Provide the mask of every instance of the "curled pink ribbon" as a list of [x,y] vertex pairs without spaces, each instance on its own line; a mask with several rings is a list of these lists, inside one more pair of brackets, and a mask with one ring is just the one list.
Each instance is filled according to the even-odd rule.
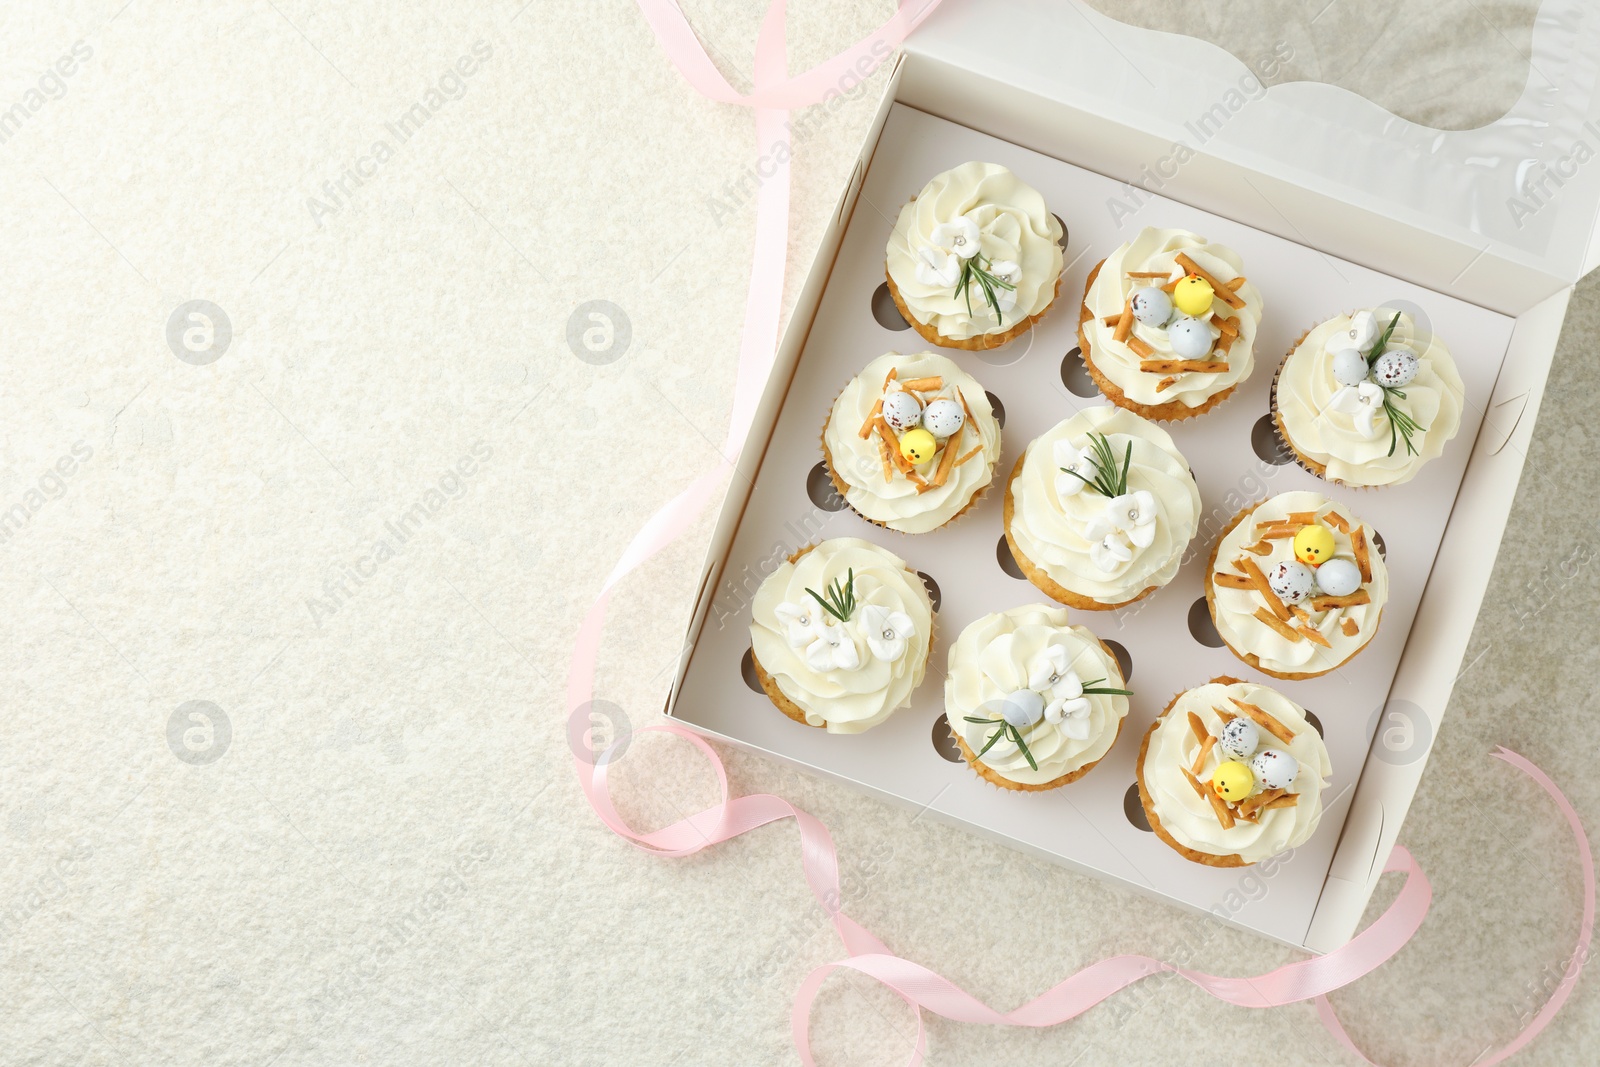
[[[922,1064],[926,1051],[923,1009],[957,1021],[1033,1027],[1053,1026],[1074,1017],[1152,973],[1175,973],[1219,999],[1242,1007],[1267,1008],[1314,999],[1324,1025],[1342,1045],[1370,1064],[1336,1018],[1326,994],[1368,974],[1400,951],[1423,922],[1431,901],[1431,886],[1409,851],[1395,845],[1384,871],[1404,873],[1407,881],[1395,901],[1348,945],[1247,979],[1210,975],[1140,955],[1113,956],[1084,968],[1039,997],[1008,1013],[998,1012],[940,975],[900,957],[842,912],[837,852],[823,823],[773,794],[730,797],[724,765],[706,740],[679,726],[662,723],[634,733],[664,732],[688,740],[708,759],[719,781],[720,802],[658,831],[638,833],[624,821],[611,802],[607,769],[624,736],[591,763],[574,750],[574,766],[584,795],[606,826],[636,847],[665,856],[685,856],[780,819],[794,818],[800,830],[803,876],[834,924],[848,958],[815,969],[799,987],[792,1014],[793,1038],[803,1064],[814,1067],[808,1032],[812,1002],[825,979],[842,967],[878,980],[904,1000],[917,1016],[917,1036],[910,1067]],[[721,463],[698,477],[654,514],[629,543],[580,627],[568,678],[568,705],[575,711],[591,700],[597,655],[610,593],[622,578],[680,536],[706,505],[745,441],[775,353],[787,246],[788,170],[786,152],[775,175],[760,187],[752,275],[741,341],[733,411]],[[906,1],[875,33],[801,75],[786,77],[785,0],[772,0],[759,32],[751,94],[738,94],[719,73],[672,0],[637,0],[666,53],[694,88],[713,100],[753,107],[759,146],[782,144],[785,109],[817,103],[849,73],[860,74],[900,43],[939,3],[927,0],[914,12]],[[1493,755],[1528,775],[1550,796],[1571,826],[1581,861],[1585,897],[1579,935],[1567,969],[1546,1004],[1512,1041],[1474,1067],[1491,1067],[1514,1055],[1545,1028],[1570,995],[1589,953],[1595,910],[1595,876],[1591,851],[1576,811],[1550,779],[1526,759],[1502,748]]]

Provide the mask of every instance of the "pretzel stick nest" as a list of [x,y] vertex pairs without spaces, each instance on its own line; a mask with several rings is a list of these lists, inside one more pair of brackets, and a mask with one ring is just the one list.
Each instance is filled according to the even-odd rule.
[[1211,286],[1215,295],[1229,306],[1237,310],[1244,307],[1244,301],[1237,295],[1236,291],[1220,282],[1212,275],[1197,264],[1185,254],[1180,252],[1175,257],[1175,262],[1188,273],[1200,277]]
[[1297,642],[1303,639],[1299,632],[1290,627],[1287,623],[1279,619],[1269,610],[1265,606],[1256,610],[1254,617],[1261,621],[1272,629],[1291,642]]
[[1285,745],[1291,745],[1295,736],[1284,724],[1269,713],[1254,704],[1236,699],[1232,702],[1260,726],[1268,731]]
[[1209,755],[1217,740],[1214,736],[1207,735],[1201,743],[1197,756],[1191,765],[1192,774],[1199,776]]
[[1373,578],[1369,551],[1364,528],[1356,528],[1351,535],[1353,549],[1363,583],[1371,582]]
[[1348,637],[1355,637],[1359,632],[1359,628],[1354,619],[1345,616],[1340,623],[1340,627],[1343,634]]
[[1309,602],[1312,611],[1324,611],[1333,609],[1366,605],[1371,601],[1370,595],[1366,589],[1358,589],[1355,593],[1339,596],[1325,595],[1313,597]]
[[[1224,373],[1230,368],[1226,361],[1163,359],[1141,359],[1140,368],[1141,372],[1162,374],[1175,373]],[[1133,347],[1131,340],[1128,347]]]
[[1278,596],[1274,593],[1268,580],[1255,561],[1248,556],[1243,556],[1234,562],[1237,568],[1247,575],[1266,601],[1268,610],[1279,620],[1285,622],[1290,618],[1287,608]]

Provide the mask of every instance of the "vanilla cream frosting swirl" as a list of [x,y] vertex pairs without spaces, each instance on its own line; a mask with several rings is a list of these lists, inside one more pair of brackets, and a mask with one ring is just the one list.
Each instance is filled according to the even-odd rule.
[[[964,721],[967,717],[996,718],[994,704],[1038,681],[1043,699],[1070,698],[1071,675],[1080,686],[1099,681],[1103,687],[1125,688],[1118,665],[1091,632],[1069,623],[1066,609],[1057,606],[1027,605],[984,616],[968,626],[950,648],[945,686],[945,708],[948,721],[975,754],[980,751],[997,727]],[[1102,758],[1114,743],[1121,722],[1128,712],[1128,697],[1112,694],[1081,694],[1087,708],[1072,709],[1057,723],[1044,718],[1021,732],[1038,767],[1034,770],[1015,743],[1002,738],[982,756],[980,761],[1006,779],[1035,786],[1062,777]],[[1042,675],[1041,665],[1057,680],[1053,683]]]
[[[1022,554],[1066,590],[1105,604],[1119,604],[1171,580],[1198,525],[1201,497],[1187,462],[1164,429],[1124,409],[1102,405],[1086,409],[1060,423],[1028,445],[1021,468],[1009,486],[1014,508],[1008,531]],[[1106,436],[1119,465],[1130,442],[1133,448],[1128,478],[1128,493],[1147,492],[1154,506],[1155,517],[1148,544],[1127,546],[1132,558],[1110,562],[1095,552],[1094,523],[1105,514],[1108,499],[1089,487],[1074,491],[1061,470],[1064,458],[1088,445],[1090,430]],[[1112,570],[1103,569],[1102,562],[1113,563]]]
[[[847,484],[846,500],[860,515],[903,533],[924,533],[945,524],[991,481],[1001,446],[1001,429],[983,387],[949,358],[930,352],[908,355],[889,353],[874,360],[836,397],[823,437],[834,471]],[[941,398],[964,400],[973,417],[953,439],[960,456],[981,444],[984,451],[951,470],[944,485],[923,491],[891,464],[891,476],[886,482],[877,434],[862,438],[859,431],[884,393],[888,371],[897,370],[897,381],[942,376],[944,388],[922,394],[928,402]],[[944,441],[939,452],[917,468],[919,475],[930,481],[943,456]]]
[[[925,584],[901,559],[885,549],[854,537],[823,541],[791,562],[785,560],[760,586],[754,599],[750,629],[753,655],[784,695],[804,711],[808,723],[836,733],[859,733],[884,721],[897,709],[909,704],[912,692],[924,677],[931,641],[934,610]],[[842,625],[823,611],[806,589],[825,595],[832,582],[844,583],[853,568],[856,609]],[[825,633],[828,640],[853,646],[819,670],[805,639],[795,640],[797,627],[811,637]],[[902,616],[893,637],[883,632],[883,626]],[[798,619],[795,609],[815,609]],[[899,655],[884,659],[885,646]]]
[[[1399,440],[1391,456],[1388,418],[1379,412],[1374,436],[1364,433],[1357,415],[1334,402],[1342,387],[1332,374],[1333,354],[1349,345],[1340,341],[1351,328],[1351,315],[1341,315],[1315,326],[1287,357],[1279,373],[1275,394],[1278,412],[1295,451],[1326,467],[1326,477],[1351,486],[1395,485],[1411,480],[1426,461],[1437,457],[1459,430],[1465,388],[1448,348],[1435,336],[1419,336],[1412,318],[1402,313],[1385,348],[1408,347],[1420,360],[1416,378],[1400,390],[1406,396],[1391,400],[1423,428],[1412,434],[1413,456]],[[1381,333],[1397,309],[1378,308],[1371,311]]]
[[[1322,794],[1332,770],[1325,745],[1300,706],[1269,687],[1249,682],[1227,683],[1213,682],[1184,692],[1158,721],[1145,752],[1141,773],[1152,809],[1165,831],[1186,848],[1216,856],[1236,855],[1251,864],[1305,843],[1317,828],[1322,812]],[[1200,746],[1187,718],[1194,712],[1211,735],[1219,736],[1224,722],[1217,708],[1240,714],[1232,699],[1253,704],[1276,718],[1294,737],[1288,746],[1263,729],[1260,748],[1287,751],[1300,766],[1289,791],[1301,797],[1294,806],[1262,811],[1258,822],[1237,819],[1231,829],[1223,829],[1210,803],[1199,795],[1183,775],[1183,769],[1191,768]],[[1214,744],[1197,778],[1206,784],[1219,763],[1230,758]]]
[[[1265,603],[1256,590],[1214,586],[1214,622],[1220,634],[1234,650],[1256,655],[1264,669],[1286,674],[1319,673],[1336,668],[1358,652],[1375,634],[1389,591],[1386,564],[1375,543],[1374,530],[1319,493],[1302,491],[1280,494],[1261,503],[1223,536],[1216,554],[1216,571],[1233,571],[1233,561],[1246,554],[1267,574],[1277,563],[1295,558],[1292,538],[1269,540],[1270,553],[1260,556],[1245,552],[1244,547],[1258,541],[1255,530],[1257,523],[1285,521],[1292,512],[1313,512],[1334,537],[1334,556],[1354,561],[1352,535],[1362,530],[1367,545],[1372,580],[1361,584],[1371,600],[1369,604],[1309,613],[1310,623],[1332,647],[1325,648],[1307,639],[1292,642],[1254,615]],[[1327,523],[1326,516],[1337,511],[1351,529],[1348,534]],[[1348,636],[1341,625],[1346,618],[1356,622],[1356,634]]]
[[[1002,165],[972,161],[937,175],[901,210],[887,247],[887,271],[908,310],[920,322],[953,341],[1008,330],[1018,322],[1042,312],[1053,300],[1063,263],[1061,223],[1047,210],[1043,197]],[[944,244],[936,230],[965,216],[976,225],[980,253],[986,261],[1013,265],[1019,269],[1014,291],[1004,293],[1002,303],[1015,301],[998,322],[979,287],[972,283],[970,297],[956,289],[956,279],[933,280],[925,267],[925,251],[940,252]]]
[[1133,290],[1163,284],[1162,278],[1129,278],[1128,272],[1164,272],[1169,280],[1183,277],[1184,269],[1176,263],[1176,256],[1182,252],[1222,284],[1244,275],[1242,259],[1234,251],[1184,230],[1147,228],[1106,257],[1084,299],[1091,316],[1083,325],[1094,366],[1132,401],[1149,407],[1178,401],[1190,408],[1201,406],[1212,397],[1246,378],[1252,370],[1256,335],[1263,308],[1261,294],[1248,279],[1236,290],[1244,309],[1235,310],[1216,298],[1211,313],[1233,321],[1240,333],[1226,354],[1215,348],[1205,359],[1229,364],[1226,372],[1187,372],[1176,375],[1177,381],[1163,390],[1157,386],[1168,376],[1139,369],[1143,358],[1169,360],[1185,358],[1175,354],[1166,329],[1134,321],[1131,332],[1151,348],[1154,354],[1142,358],[1123,341],[1114,340],[1115,327],[1103,320],[1119,317]]

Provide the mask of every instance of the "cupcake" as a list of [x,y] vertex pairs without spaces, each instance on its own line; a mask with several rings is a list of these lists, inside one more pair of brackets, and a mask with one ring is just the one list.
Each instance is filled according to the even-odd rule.
[[1087,610],[1109,610],[1130,604],[1171,581],[1198,526],[1201,499],[1189,465],[1165,430],[1127,411],[1110,406],[1084,409],[1031,442],[1012,471],[1004,502],[1005,536],[1016,563],[1029,580],[1058,602]]
[[1234,251],[1186,231],[1146,228],[1132,242],[1122,245],[1090,272],[1080,315],[1079,338],[1084,364],[1103,393],[1116,404],[1153,420],[1178,420],[1205,413],[1232,393],[1253,367],[1253,346],[1262,311],[1262,296],[1244,277],[1242,261]]
[[1337,668],[1359,653],[1375,635],[1388,593],[1387,570],[1372,529],[1316,492],[1284,492],[1238,514],[1222,533],[1210,561],[1205,582],[1209,612],[1220,635],[1236,656],[1264,673],[1283,679],[1310,679]]
[[946,356],[927,352],[912,355],[886,354],[871,362],[837,397],[822,431],[823,454],[835,488],[856,512],[871,522],[904,533],[924,533],[942,526],[972,506],[992,480],[1000,452],[1000,426],[984,389]]
[[1394,485],[1410,481],[1425,462],[1438,456],[1459,430],[1465,388],[1447,347],[1436,338],[1419,332],[1410,316],[1391,308],[1378,308],[1330,318],[1307,331],[1284,359],[1273,382],[1272,403],[1278,433],[1304,469],[1335,483],[1359,487]]
[[1322,811],[1322,793],[1331,770],[1327,748],[1300,706],[1271,688],[1231,678],[1223,677],[1177,695],[1145,734],[1136,768],[1140,798],[1149,824],[1159,838],[1188,860],[1213,867],[1245,867],[1303,844],[1317,828]]
[[887,286],[902,316],[926,340],[941,347],[975,350],[994,349],[1027,331],[1044,314],[1058,293],[1063,264],[1061,223],[1047,209],[1041,195],[1001,165],[971,161],[935,177],[902,208],[886,249]]
[[863,540],[839,537],[799,550],[763,581],[754,598],[751,627],[752,659],[761,686],[773,703],[794,721],[840,733],[860,733],[886,720],[895,710],[907,706],[925,674],[933,626],[933,605],[921,577],[894,554]]
[[1060,787],[1085,775],[1112,748],[1128,711],[1128,695],[1116,659],[1089,630],[1070,625],[1064,607],[1028,605],[988,615],[967,626],[951,647],[945,687],[946,716],[963,757],[980,777],[1006,790],[1041,791]]

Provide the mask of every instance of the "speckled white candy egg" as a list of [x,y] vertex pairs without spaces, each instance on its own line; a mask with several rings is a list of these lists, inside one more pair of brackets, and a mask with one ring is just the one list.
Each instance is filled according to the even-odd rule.
[[1248,760],[1255,752],[1259,744],[1259,729],[1253,720],[1240,715],[1225,724],[1219,738],[1219,745],[1227,755],[1236,760],[1243,761]]
[[1315,574],[1316,586],[1324,593],[1331,596],[1345,596],[1355,592],[1360,587],[1361,579],[1359,568],[1353,561],[1338,556],[1321,564]]
[[888,426],[898,434],[903,433],[919,425],[922,417],[922,405],[916,397],[906,391],[893,391],[883,397],[882,415]]
[[1044,707],[1043,697],[1037,691],[1022,689],[1013,692],[1004,699],[1001,714],[1007,723],[1020,730],[1035,724],[1043,717]]
[[1294,782],[1298,772],[1298,762],[1289,753],[1276,749],[1264,749],[1256,754],[1250,762],[1251,769],[1263,789],[1288,789]]
[[1420,369],[1420,363],[1417,356],[1411,350],[1404,348],[1394,348],[1386,351],[1373,362],[1371,369],[1371,378],[1377,383],[1387,388],[1401,388],[1415,379]]
[[1172,315],[1173,306],[1171,298],[1167,292],[1157,287],[1145,287],[1136,290],[1131,294],[1130,301],[1132,313],[1139,322],[1150,327],[1160,327],[1165,325]]
[[1369,368],[1366,358],[1357,349],[1347,348],[1334,353],[1332,359],[1332,372],[1335,379],[1340,385],[1352,387],[1357,386],[1367,379]]
[[1198,319],[1181,315],[1168,326],[1168,336],[1175,354],[1184,359],[1198,359],[1210,353],[1215,337],[1209,324]]
[[1274,565],[1267,573],[1268,582],[1274,593],[1286,604],[1297,604],[1311,596],[1316,583],[1313,573],[1309,567],[1297,560],[1285,560]]
[[930,401],[923,414],[922,426],[938,438],[947,438],[959,431],[964,423],[964,414],[960,404],[953,400],[943,398]]

